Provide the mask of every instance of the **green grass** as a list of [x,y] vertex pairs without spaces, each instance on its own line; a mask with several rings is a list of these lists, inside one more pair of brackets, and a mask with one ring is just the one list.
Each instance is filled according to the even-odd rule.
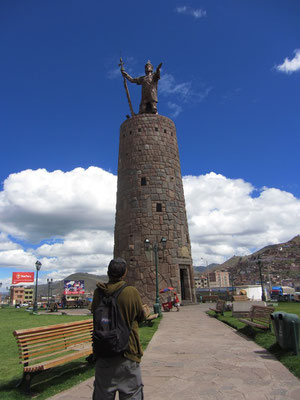
[[[22,377],[22,366],[19,362],[18,350],[16,340],[13,334],[14,330],[22,329],[88,319],[92,316],[76,316],[51,314],[47,315],[34,315],[22,309],[8,308],[0,309],[0,352],[1,356],[0,371],[0,396],[1,400],[28,400],[28,396],[15,387],[18,382]],[[42,400],[52,396],[59,392],[67,389],[93,376],[94,374],[94,366],[86,363],[85,357],[67,364],[48,370],[37,375],[33,378],[32,389],[38,400]],[[155,320],[152,327],[140,327],[140,336],[143,349],[145,349],[158,327],[161,318]]]
[[[277,345],[275,334],[271,331],[263,331],[257,328],[251,327],[244,324],[234,317],[232,317],[231,311],[225,312],[224,316],[218,315],[209,310],[208,314],[212,316],[236,329],[243,334],[250,338],[262,347],[266,349],[271,353],[295,375],[300,379],[300,354],[296,357],[292,351],[282,350],[278,344]],[[280,311],[295,314],[300,318],[300,303],[290,303],[279,303],[275,307],[275,311]]]

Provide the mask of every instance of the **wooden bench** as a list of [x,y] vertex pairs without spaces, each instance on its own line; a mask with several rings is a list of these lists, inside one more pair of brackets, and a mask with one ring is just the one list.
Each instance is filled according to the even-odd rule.
[[270,316],[274,311],[274,307],[252,306],[249,315],[249,317],[245,318],[239,318],[239,321],[247,325],[266,330],[270,330]]
[[213,311],[218,314],[219,312],[222,315],[224,315],[224,311],[225,311],[226,304],[225,300],[218,300],[216,304],[216,307],[214,308],[208,308],[212,311]]
[[217,295],[205,295],[203,296],[202,297],[202,302],[204,303],[208,301],[209,302],[217,302],[219,298]]
[[233,297],[233,301],[249,301],[249,297],[248,299],[247,295],[236,295],[234,296]]
[[20,363],[23,364],[23,377],[18,386],[25,384],[25,391],[30,394],[30,387],[33,376],[37,373],[47,370],[51,368],[74,360],[92,354],[92,343],[93,323],[92,319],[72,322],[34,328],[19,330],[13,332],[18,344]]
[[150,307],[146,304],[144,304],[143,307],[145,318],[145,324],[146,322],[148,326],[152,326],[153,322],[154,319],[158,318],[159,314],[152,314],[151,311]]

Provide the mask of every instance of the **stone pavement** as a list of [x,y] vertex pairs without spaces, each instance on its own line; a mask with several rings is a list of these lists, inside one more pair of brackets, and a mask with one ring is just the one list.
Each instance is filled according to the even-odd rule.
[[[142,376],[143,374],[145,400],[191,400],[195,399],[208,400],[300,400],[300,381],[269,353],[231,328],[213,318],[206,315],[207,304],[181,307],[180,312],[165,313],[158,330],[154,336],[146,351],[142,361]],[[50,400],[79,400],[92,399],[93,379],[90,379],[70,389],[55,396]]]

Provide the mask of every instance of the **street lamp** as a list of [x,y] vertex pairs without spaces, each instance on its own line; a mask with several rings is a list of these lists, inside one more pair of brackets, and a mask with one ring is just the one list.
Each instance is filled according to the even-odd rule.
[[231,293],[233,297],[234,291],[234,283],[235,277],[233,271],[230,271],[229,276],[229,277],[231,284]]
[[[145,248],[147,250],[151,250],[151,248],[154,252],[155,258],[155,263],[156,283],[156,298],[155,303],[153,307],[154,309],[154,313],[159,314],[161,314],[161,310],[159,296],[158,274],[158,256],[159,244],[155,242],[155,243],[152,244],[152,249],[150,240],[146,238],[144,242]],[[160,241],[162,245],[163,249],[165,249],[167,240],[166,238],[162,237]]]
[[53,281],[52,277],[51,279],[47,278],[48,290],[48,297],[47,295],[48,299],[47,306],[49,307],[50,304],[49,299],[49,294],[50,296],[51,301],[52,299],[52,288],[51,286],[53,282]]
[[257,260],[259,261],[257,261],[259,269],[260,277],[261,286],[262,294],[261,299],[262,297],[262,301],[266,301],[266,297],[265,296],[263,280],[262,271],[262,263],[260,259]]
[[205,271],[207,278],[207,286],[209,290],[209,295],[211,291],[210,286],[210,281],[209,272],[208,261],[201,257],[201,261],[202,259],[205,264],[205,268],[206,267]]
[[36,276],[36,280],[35,297],[33,309],[33,312],[37,312],[38,308],[37,303],[37,297],[38,281],[38,272],[41,268],[42,265],[41,262],[37,261],[36,262],[35,264],[37,273]]

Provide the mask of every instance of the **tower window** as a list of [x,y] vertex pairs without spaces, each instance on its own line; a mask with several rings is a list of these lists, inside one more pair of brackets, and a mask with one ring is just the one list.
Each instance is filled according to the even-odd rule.
[[158,130],[157,126],[155,129],[156,133]]
[[141,132],[141,128],[138,128],[138,132]]
[[167,132],[165,128],[164,131],[165,134]]
[[141,177],[141,186],[146,186],[147,184],[147,182],[146,177]]
[[156,211],[158,212],[162,212],[162,204],[161,203],[157,203],[156,206]]

